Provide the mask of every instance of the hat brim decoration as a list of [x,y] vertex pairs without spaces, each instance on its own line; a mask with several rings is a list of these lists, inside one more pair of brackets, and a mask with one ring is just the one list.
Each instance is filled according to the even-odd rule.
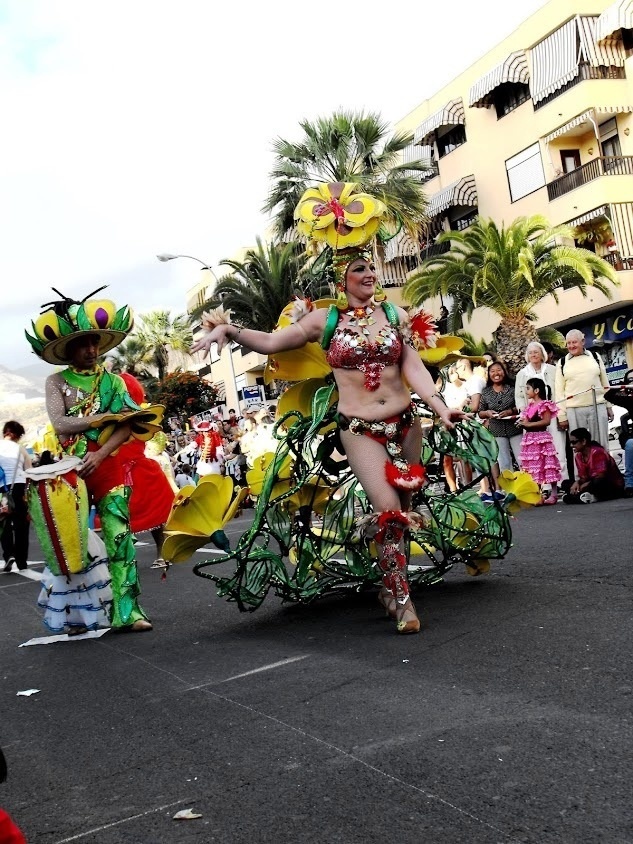
[[97,441],[99,445],[103,445],[110,437],[121,423],[131,427],[131,438],[146,442],[150,440],[162,430],[162,424],[165,407],[161,405],[151,405],[140,410],[131,412],[103,414],[92,422],[90,427],[100,431]]
[[92,335],[99,335],[99,354],[105,354],[120,344],[133,328],[134,321],[131,309],[125,306],[117,310],[115,303],[109,300],[88,300],[79,304],[71,302],[69,306],[63,309],[64,316],[54,308],[44,311],[32,325],[33,336],[25,332],[27,339],[38,356],[50,364],[64,365],[70,362],[68,347],[71,342],[81,337]]
[[334,250],[338,250],[365,245],[376,235],[386,208],[382,201],[365,193],[358,192],[358,184],[351,182],[335,182],[316,186],[305,191],[295,210],[294,214],[299,233],[319,243],[327,244]]

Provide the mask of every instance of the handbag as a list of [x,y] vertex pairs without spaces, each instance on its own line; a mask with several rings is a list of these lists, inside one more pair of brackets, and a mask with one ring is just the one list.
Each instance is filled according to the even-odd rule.
[[13,496],[13,490],[16,478],[20,470],[20,459],[24,463],[22,452],[20,450],[12,482],[8,490],[5,488],[0,495],[0,521],[9,518],[15,510],[15,502]]

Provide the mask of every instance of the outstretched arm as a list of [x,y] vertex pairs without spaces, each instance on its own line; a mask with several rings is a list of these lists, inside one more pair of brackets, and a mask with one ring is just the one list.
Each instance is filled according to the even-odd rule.
[[310,313],[297,323],[270,333],[242,327],[236,325],[223,323],[217,326],[198,341],[191,347],[191,352],[202,351],[208,354],[210,348],[213,343],[217,343],[219,352],[229,342],[234,341],[247,348],[260,353],[268,355],[283,351],[287,351],[300,348],[307,342],[315,342],[320,340],[325,324],[326,310],[320,309]]

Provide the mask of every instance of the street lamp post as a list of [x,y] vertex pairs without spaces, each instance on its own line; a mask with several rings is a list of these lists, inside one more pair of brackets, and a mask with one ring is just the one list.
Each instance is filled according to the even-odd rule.
[[[175,259],[186,258],[195,261],[201,265],[202,269],[210,272],[215,282],[218,283],[217,276],[209,264],[194,256],[182,254],[162,253],[155,256],[159,261],[164,263]],[[234,368],[232,344],[230,342],[226,347],[228,351],[228,358],[233,394],[231,403],[227,402],[228,406],[239,406],[239,397]]]

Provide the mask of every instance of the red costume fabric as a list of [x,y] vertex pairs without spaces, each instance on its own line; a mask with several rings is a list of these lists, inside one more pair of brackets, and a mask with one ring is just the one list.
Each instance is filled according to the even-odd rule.
[[0,840],[1,844],[26,844],[26,839],[20,830],[10,817],[4,810],[0,809]]
[[[122,466],[123,478],[121,482],[131,487],[132,493],[130,500],[130,516],[131,528],[134,533],[157,528],[165,524],[170,514],[174,498],[174,493],[159,463],[145,456],[145,443],[135,439],[120,448],[116,455],[117,460]],[[124,372],[121,376],[125,382],[128,391],[133,400],[140,405],[146,400],[142,385],[131,375]]]

